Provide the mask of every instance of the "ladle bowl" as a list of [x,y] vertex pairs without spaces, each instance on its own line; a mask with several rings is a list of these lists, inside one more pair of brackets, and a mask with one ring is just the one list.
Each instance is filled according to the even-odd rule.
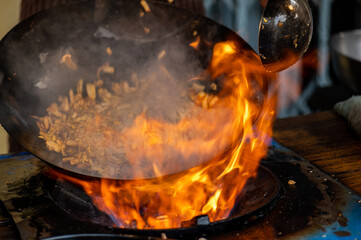
[[311,10],[307,0],[269,0],[264,10],[259,27],[259,55],[262,63],[268,71],[275,72],[281,71],[291,66],[299,60],[308,48],[312,37],[313,23]]

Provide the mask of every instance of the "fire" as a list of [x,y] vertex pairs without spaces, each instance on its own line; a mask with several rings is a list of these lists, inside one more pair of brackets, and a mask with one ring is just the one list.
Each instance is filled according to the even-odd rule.
[[[233,41],[226,41],[215,45],[212,60],[205,72],[213,79],[224,77],[222,81],[222,89],[214,96],[206,96],[202,94],[198,94],[199,105],[207,110],[192,118],[185,117],[177,123],[167,123],[148,118],[143,114],[138,116],[134,124],[121,134],[131,142],[139,136],[146,133],[148,137],[128,152],[128,158],[137,160],[131,164],[137,165],[137,161],[144,155],[154,159],[153,168],[156,175],[161,177],[146,179],[124,181],[107,179],[81,180],[58,173],[58,177],[82,186],[87,194],[91,196],[95,205],[110,216],[118,228],[158,229],[177,228],[182,226],[182,222],[190,220],[198,215],[208,215],[211,222],[225,219],[232,209],[236,198],[246,183],[248,178],[256,176],[259,162],[266,154],[272,132],[272,123],[275,116],[275,98],[270,94],[259,94],[265,86],[265,79],[272,79],[275,75],[265,72],[261,64],[253,64],[247,52],[241,52]],[[199,153],[196,157],[210,157],[209,162],[173,175],[161,176],[162,170],[158,161],[167,161],[159,151],[164,147],[164,142],[176,149],[182,155]],[[196,138],[186,142],[178,142],[177,138],[182,134],[187,133],[189,129],[195,131],[195,136],[200,135],[204,141],[200,141]],[[227,149],[219,154],[213,149]],[[192,161],[192,155],[184,158]]]
[[200,36],[197,36],[195,41],[189,44],[189,46],[193,47],[194,49],[198,49],[200,41]]

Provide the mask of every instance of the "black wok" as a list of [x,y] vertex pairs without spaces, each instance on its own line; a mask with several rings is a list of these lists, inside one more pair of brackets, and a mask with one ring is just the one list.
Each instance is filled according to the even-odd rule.
[[[230,30],[202,16],[194,15],[184,10],[165,4],[148,2],[152,11],[140,19],[139,14],[142,9],[138,1],[121,0],[123,1],[107,1],[107,6],[94,8],[94,1],[90,1],[58,7],[41,12],[20,23],[5,36],[0,43],[0,115],[1,123],[8,133],[26,149],[38,157],[49,163],[66,170],[88,176],[118,179],[126,179],[123,175],[99,173],[86,168],[82,169],[61,160],[60,154],[48,150],[43,139],[39,139],[39,131],[34,116],[43,116],[46,112],[46,108],[52,103],[56,101],[59,95],[66,95],[80,77],[84,77],[84,81],[94,81],[96,69],[106,61],[111,60],[116,69],[115,78],[129,78],[132,70],[139,68],[149,59],[155,56],[164,46],[168,46],[168,51],[172,53],[172,44],[176,42],[184,47],[185,53],[183,59],[178,61],[176,54],[170,54],[169,64],[177,66],[177,71],[184,72],[186,80],[189,76],[187,68],[189,64],[207,68],[214,44],[221,41],[232,39],[238,46],[239,53],[248,58],[248,62],[257,66],[262,66],[256,54],[245,41]],[[75,72],[61,67],[58,61],[59,57],[69,51],[79,64],[79,68]],[[199,52],[193,50],[187,45],[195,40],[194,31],[201,37],[202,41]],[[169,174],[185,170],[201,164],[197,162],[192,165],[184,165]],[[249,74],[262,75],[266,83],[273,76],[263,71]],[[111,46],[114,54],[110,56],[103,50]],[[148,27],[151,31],[145,34],[144,27]],[[266,86],[263,93],[267,92]]]

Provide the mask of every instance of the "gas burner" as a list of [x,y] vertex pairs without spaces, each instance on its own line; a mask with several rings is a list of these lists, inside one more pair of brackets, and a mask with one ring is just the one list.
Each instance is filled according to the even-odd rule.
[[[181,228],[175,230],[179,232],[183,231],[187,232],[192,231],[196,232],[197,230],[209,227],[210,229],[216,225],[226,225],[235,220],[246,224],[256,220],[272,209],[274,201],[276,201],[280,194],[280,183],[278,179],[270,170],[263,166],[260,166],[256,178],[250,178],[236,200],[236,202],[228,217],[222,221],[210,222],[207,215],[197,216],[188,221],[182,222]],[[87,221],[96,224],[111,228],[117,228],[109,216],[99,210],[93,205],[90,197],[79,187],[61,179],[55,181],[54,186],[49,192],[49,196],[54,202],[59,207],[72,218],[82,221]],[[171,230],[159,230],[162,232]]]
[[202,237],[208,240],[217,239],[228,240],[248,238],[253,239],[298,239],[323,238],[333,236],[349,236],[353,239],[358,238],[361,234],[358,228],[361,224],[361,210],[360,197],[351,190],[316,168],[308,162],[281,148],[277,144],[278,148],[270,148],[267,158],[262,161],[258,177],[250,180],[239,197],[228,219],[221,221],[210,223],[207,216],[199,216],[183,224],[182,228],[162,230],[148,230],[122,229],[113,227],[111,219],[93,206],[89,197],[79,188],[63,181],[51,179],[46,175],[50,167],[30,154],[14,155],[0,160],[0,173],[2,177],[0,181],[0,198],[11,215],[18,229],[22,239],[35,239],[51,237],[50,239],[159,239],[166,237],[170,239],[198,239]]
[[[120,234],[76,234],[70,234],[72,235],[67,235],[55,237],[50,237],[42,240],[143,240],[146,238],[132,235]],[[145,239],[150,240],[161,240],[165,238],[152,237],[148,237]],[[173,239],[167,238],[165,239],[169,240]]]
[[68,214],[73,218],[82,221],[87,221],[96,224],[105,225],[103,226],[112,227],[113,225],[111,219],[104,213],[100,211],[93,205],[90,197],[79,187],[67,182],[63,180],[55,180],[53,188],[49,192],[49,196],[58,207]]

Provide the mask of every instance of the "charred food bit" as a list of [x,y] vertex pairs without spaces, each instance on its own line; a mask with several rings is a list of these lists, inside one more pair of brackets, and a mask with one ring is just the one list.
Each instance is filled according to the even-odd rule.
[[96,92],[95,85],[93,84],[86,84],[86,90],[89,98],[91,99],[95,99],[96,97]]
[[151,11],[149,6],[146,0],[141,0],[140,3],[142,6],[145,12],[149,13]]
[[295,185],[297,183],[293,180],[289,180],[288,183],[290,185]]
[[113,68],[115,67],[110,66],[110,64],[108,63],[103,64],[99,69],[98,67],[97,74],[97,78],[99,82],[101,79],[100,75],[101,73],[102,72],[110,74],[114,74],[115,69]]
[[110,57],[112,55],[112,51],[110,47],[108,47],[106,48],[106,52]]
[[72,56],[69,54],[65,54],[61,59],[60,63],[65,63],[65,64],[69,69],[73,70],[77,70],[77,66],[73,60],[72,61]]
[[166,51],[164,50],[163,50],[158,54],[157,58],[160,59],[161,59],[166,55]]
[[161,238],[165,240],[168,239],[166,234],[165,233],[161,233]]

